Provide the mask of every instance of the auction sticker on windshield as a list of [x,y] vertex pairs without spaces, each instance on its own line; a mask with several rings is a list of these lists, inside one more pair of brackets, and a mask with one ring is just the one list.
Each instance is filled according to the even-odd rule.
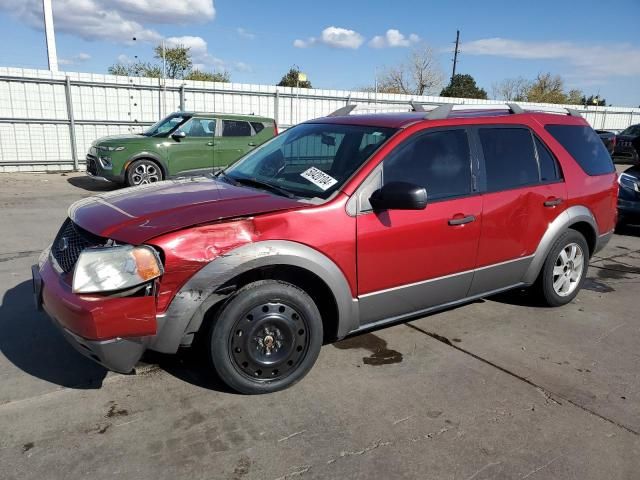
[[325,191],[338,182],[337,180],[316,167],[311,167],[300,174],[301,176],[315,185]]

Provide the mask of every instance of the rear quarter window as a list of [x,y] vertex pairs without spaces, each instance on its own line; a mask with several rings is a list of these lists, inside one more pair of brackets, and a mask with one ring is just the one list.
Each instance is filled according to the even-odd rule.
[[587,174],[591,176],[601,175],[611,173],[615,171],[612,160],[604,144],[600,138],[591,127],[578,125],[547,125],[545,128],[567,151]]

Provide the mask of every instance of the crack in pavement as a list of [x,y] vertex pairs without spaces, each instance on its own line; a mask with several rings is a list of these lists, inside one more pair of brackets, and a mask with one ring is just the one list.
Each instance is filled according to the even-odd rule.
[[28,257],[33,255],[40,254],[43,250],[37,250],[33,251],[12,252],[6,253],[0,253],[0,263],[22,258]]
[[605,416],[566,397],[551,391],[527,378],[509,370],[508,369],[450,342],[447,338],[435,333],[429,332],[410,323],[405,323],[406,326],[443,343],[471,357],[503,372],[535,388],[540,391],[551,400],[561,405],[562,404],[552,397],[559,398],[572,405],[611,424],[628,432],[636,436],[640,436],[640,432]]

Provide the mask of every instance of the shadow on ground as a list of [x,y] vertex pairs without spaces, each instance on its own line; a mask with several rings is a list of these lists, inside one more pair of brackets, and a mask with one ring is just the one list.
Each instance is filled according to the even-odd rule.
[[66,341],[44,312],[36,311],[33,303],[31,281],[26,281],[7,291],[0,305],[0,350],[7,359],[24,372],[38,378],[64,387],[82,389],[100,388],[107,370],[79,354]]
[[629,236],[640,237],[640,221],[630,224],[632,223],[623,224],[619,224],[616,228],[615,233],[619,235]]
[[66,181],[75,187],[83,189],[87,191],[94,192],[105,192],[114,190],[120,188],[120,186],[112,182],[102,180],[98,180],[88,176],[82,176],[78,177],[69,177]]

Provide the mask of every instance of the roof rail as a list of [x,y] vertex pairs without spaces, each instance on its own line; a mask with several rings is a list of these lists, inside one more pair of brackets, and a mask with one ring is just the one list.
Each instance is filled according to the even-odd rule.
[[[408,103],[412,110],[410,111],[424,113],[424,119],[431,120],[440,120],[448,118],[451,114],[457,111],[462,112],[490,110],[495,111],[506,110],[506,113],[514,114],[533,113],[548,113],[581,117],[580,112],[572,108],[549,106],[542,107],[531,105],[520,105],[512,102],[489,104],[459,104],[449,103],[433,105],[433,108],[427,110],[424,105],[413,100]],[[328,117],[343,116],[351,114],[354,110],[385,110],[384,106],[364,104],[349,104],[338,109],[328,115]],[[396,110],[400,107],[391,106],[385,108]]]

